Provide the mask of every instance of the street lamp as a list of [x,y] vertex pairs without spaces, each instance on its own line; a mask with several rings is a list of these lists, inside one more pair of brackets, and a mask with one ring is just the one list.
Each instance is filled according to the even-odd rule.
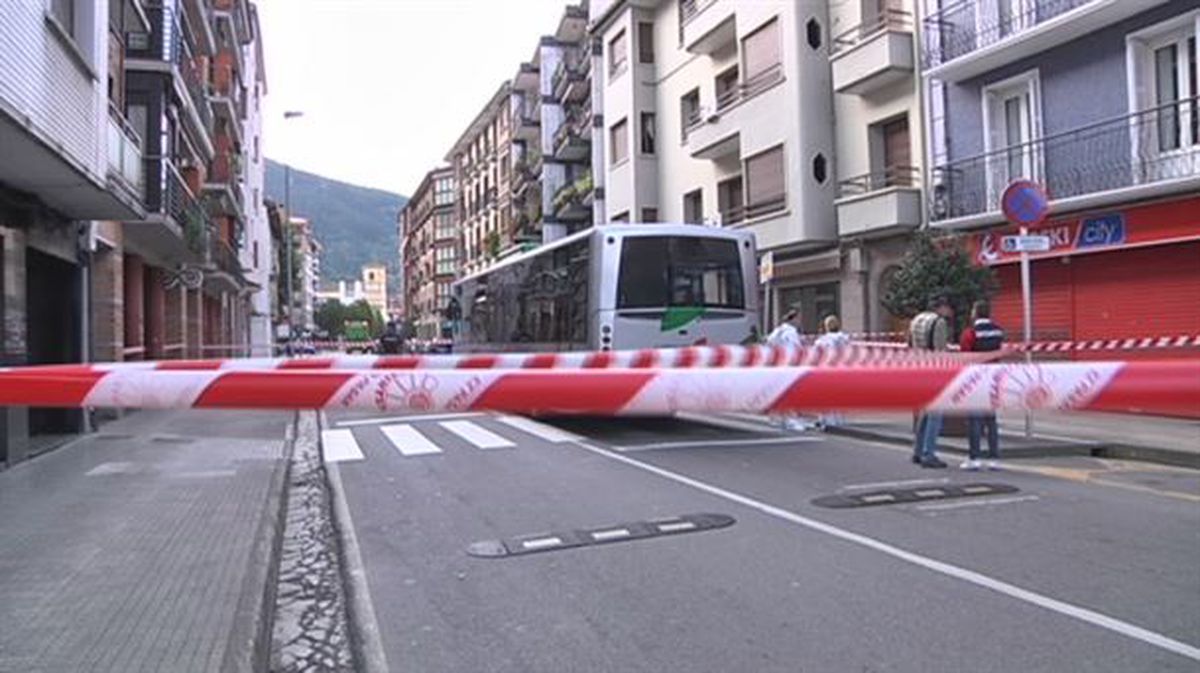
[[[294,337],[294,313],[293,276],[293,257],[294,239],[291,227],[290,194],[290,165],[284,162],[285,176],[284,228],[286,244],[286,285],[287,307],[288,344],[289,350]],[[302,111],[291,110],[284,112],[283,116],[286,121],[304,116]]]

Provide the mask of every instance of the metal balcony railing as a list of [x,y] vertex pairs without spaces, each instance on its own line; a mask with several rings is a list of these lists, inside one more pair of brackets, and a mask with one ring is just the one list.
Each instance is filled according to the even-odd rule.
[[681,27],[690,22],[698,16],[706,9],[716,2],[716,0],[681,0],[679,4],[680,23]]
[[923,55],[923,67],[930,68],[938,66],[1023,32],[1080,6],[1097,0],[1007,0],[987,3],[976,0],[958,0],[923,19],[924,46]]
[[913,27],[913,18],[910,12],[893,8],[885,8],[882,12],[870,20],[846,30],[833,38],[831,48],[832,55],[866,41],[887,30],[898,31],[911,31]]
[[162,186],[157,203],[149,203],[150,207],[178,224],[190,249],[197,254],[202,253],[206,244],[206,232],[208,228],[208,218],[203,208],[187,186],[174,163],[162,157],[148,157],[146,163],[154,168],[153,175],[163,175]]
[[892,187],[917,187],[920,180],[920,169],[914,166],[902,165],[893,165],[882,170],[848,178],[839,182],[837,194],[838,198],[865,194]]
[[785,193],[777,196],[765,199],[755,203],[749,203],[744,206],[745,217],[751,219],[762,216],[785,209],[787,203]]
[[1001,194],[1012,180],[1029,177],[1042,183],[1051,199],[1062,199],[1100,192],[1184,178],[1200,176],[1200,97],[1192,97],[1092,124],[935,167],[932,173],[931,219],[937,221],[997,211]]
[[761,93],[783,80],[782,64],[777,63],[762,72],[747,80],[739,83],[720,93],[716,98],[716,111],[724,112]]
[[144,200],[145,190],[144,171],[141,142],[133,128],[115,105],[110,100],[109,111],[107,154],[109,171],[120,177],[140,198]]
[[720,211],[722,225],[726,225],[738,223],[742,221],[746,218],[746,209],[743,205],[727,206]]

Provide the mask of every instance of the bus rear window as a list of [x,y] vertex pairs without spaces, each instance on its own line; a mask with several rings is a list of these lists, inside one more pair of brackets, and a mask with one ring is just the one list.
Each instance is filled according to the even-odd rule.
[[743,309],[745,304],[743,278],[737,243],[731,240],[700,237],[633,236],[623,239],[617,293],[617,308],[658,308],[677,306]]

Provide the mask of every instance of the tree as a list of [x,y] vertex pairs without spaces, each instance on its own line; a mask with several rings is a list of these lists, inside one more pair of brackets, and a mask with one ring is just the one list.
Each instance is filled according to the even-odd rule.
[[954,310],[956,328],[961,328],[969,316],[970,306],[974,301],[989,298],[994,292],[997,284],[992,270],[988,267],[974,265],[958,237],[942,235],[938,236],[923,231],[917,233],[881,301],[884,307],[896,316],[910,318],[927,309],[930,300],[938,296],[946,296]]
[[347,307],[337,300],[333,299],[320,304],[314,316],[314,321],[318,328],[328,333],[332,339],[343,334],[345,322],[347,318]]
[[352,304],[347,308],[343,320],[360,321],[368,322],[368,330],[373,336],[377,336],[382,333],[384,325],[384,321],[379,311],[374,308],[364,299],[360,299]]

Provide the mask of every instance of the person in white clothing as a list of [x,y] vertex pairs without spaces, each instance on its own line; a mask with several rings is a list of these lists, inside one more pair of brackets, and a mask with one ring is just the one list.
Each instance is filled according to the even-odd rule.
[[[815,341],[815,346],[827,349],[835,349],[843,347],[850,343],[850,336],[841,331],[840,319],[835,315],[828,315],[823,322],[824,333]],[[819,416],[817,423],[818,427],[823,429],[844,424],[844,417],[841,413],[831,412]]]
[[[791,309],[783,316],[783,320],[768,336],[766,342],[770,346],[801,348],[806,344],[800,328],[802,319],[799,310]],[[780,416],[780,422],[783,428],[789,430],[806,430],[812,426],[792,414]]]

